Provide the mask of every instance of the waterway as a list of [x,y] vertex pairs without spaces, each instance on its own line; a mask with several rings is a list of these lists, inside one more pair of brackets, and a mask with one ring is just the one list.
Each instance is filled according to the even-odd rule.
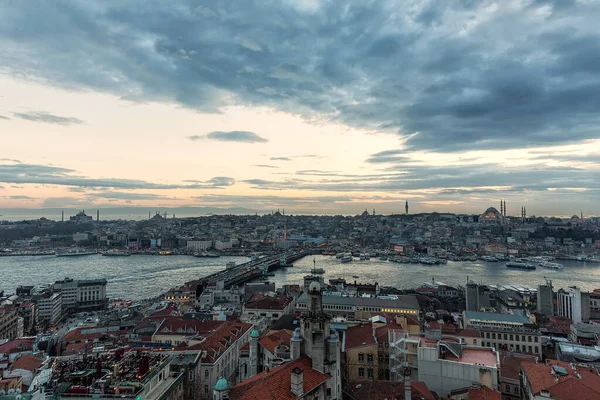
[[[0,257],[0,289],[12,294],[18,285],[44,285],[66,277],[77,279],[106,278],[108,282],[107,291],[110,298],[118,297],[130,299],[138,299],[156,296],[187,281],[200,278],[223,269],[228,261],[239,263],[246,261],[245,257],[200,258],[189,256],[158,256],[136,255],[128,257],[105,257],[98,255],[77,257],[32,256],[18,257]],[[363,261],[356,259],[350,263],[342,264],[335,257],[318,255],[314,257],[317,266],[325,270],[325,279],[343,278],[349,281],[377,282],[381,285],[406,289],[416,287],[433,279],[451,285],[464,285],[468,276],[470,280],[480,283],[509,285],[514,284],[523,286],[534,287],[544,282],[545,277],[552,280],[555,288],[566,287],[575,285],[585,290],[600,289],[600,264],[571,261],[558,261],[564,266],[564,270],[551,270],[538,267],[535,271],[507,269],[504,262],[449,262],[445,265],[401,264],[373,259]],[[285,284],[300,284],[313,266],[313,256],[295,262],[294,267],[277,270],[274,277],[268,278],[279,286]]]

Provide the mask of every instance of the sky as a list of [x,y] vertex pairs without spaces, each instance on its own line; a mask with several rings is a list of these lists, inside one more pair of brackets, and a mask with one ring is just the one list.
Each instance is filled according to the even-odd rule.
[[593,0],[528,0],[476,1],[376,0],[344,1],[314,0],[116,1],[63,0],[34,2],[9,0],[0,12],[0,208],[237,207],[268,211],[284,207],[289,214],[355,214],[374,209],[379,213],[403,213],[406,200],[412,212],[480,213],[506,199],[508,215],[519,215],[522,206],[534,215],[600,215],[600,29],[600,3]]

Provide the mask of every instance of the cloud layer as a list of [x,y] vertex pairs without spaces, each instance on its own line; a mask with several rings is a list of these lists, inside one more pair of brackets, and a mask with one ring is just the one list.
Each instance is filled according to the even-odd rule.
[[[305,8],[292,2],[237,1],[229,0],[199,5],[182,0],[167,3],[126,3],[98,4],[70,1],[47,4],[15,3],[0,16],[1,62],[5,69],[21,75],[25,71],[58,85],[112,92],[129,99],[171,101],[203,111],[217,111],[226,104],[265,105],[315,118],[337,121],[358,127],[398,134],[411,149],[450,150],[494,147],[505,148],[572,142],[598,136],[600,75],[599,34],[596,22],[600,14],[598,2],[511,1],[425,1],[408,4],[391,0],[350,1],[341,5],[337,2],[320,0]],[[18,113],[15,117],[67,125],[82,122],[76,118],[39,113]],[[250,132],[213,132],[213,139],[257,143],[265,140]]]
[[251,143],[264,143],[269,141],[253,132],[245,131],[230,131],[226,132],[222,131],[214,131],[204,135],[197,135],[189,136],[188,139],[195,141],[205,139],[207,139],[228,142]]
[[17,118],[35,122],[39,122],[66,126],[83,124],[85,122],[77,118],[71,117],[67,117],[59,116],[43,112],[30,112],[26,113],[13,113],[13,117]]

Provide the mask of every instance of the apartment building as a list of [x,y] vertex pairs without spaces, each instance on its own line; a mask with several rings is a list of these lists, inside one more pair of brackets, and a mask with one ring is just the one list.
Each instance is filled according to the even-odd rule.
[[22,335],[22,329],[19,333],[19,326],[18,321],[19,317],[16,309],[10,306],[2,306],[0,309],[0,341],[4,339],[13,340]]
[[465,327],[477,330],[480,335],[480,345],[484,347],[493,347],[500,350],[514,351],[538,355],[541,356],[541,334],[524,314],[502,314],[482,312],[464,311],[463,318]]

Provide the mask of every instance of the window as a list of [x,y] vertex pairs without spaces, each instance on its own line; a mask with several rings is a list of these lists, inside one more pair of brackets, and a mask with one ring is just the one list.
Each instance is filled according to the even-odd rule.
[[523,334],[521,337],[523,342],[527,341],[526,340],[525,336]]
[[327,396],[330,397],[331,395],[331,388],[327,388]]
[[513,389],[513,393],[515,394],[519,394],[519,387],[517,386],[516,385]]
[[372,354],[368,354],[367,357],[367,361],[371,363],[372,361],[373,363],[373,356]]
[[374,377],[374,370],[371,368],[369,368],[368,371],[368,379],[373,379]]
[[526,337],[528,338],[528,342],[532,342],[532,337],[530,336]]
[[532,351],[532,347],[530,344],[528,347],[529,354],[530,353],[534,352]]
[[360,367],[362,368],[358,368],[358,374],[359,378],[364,378],[365,376],[364,368]]
[[359,353],[358,357],[358,361],[360,362],[364,362],[364,355],[363,353]]
[[476,345],[477,343],[477,339],[473,339],[473,344]]
[[503,339],[506,340],[507,340],[507,334],[505,334],[507,333],[503,334]]
[[487,339],[490,339],[490,334],[491,333],[487,332],[486,331],[485,336]]
[[511,334],[510,334],[509,338],[510,336],[510,341],[513,341],[514,340],[514,336],[515,335]]
[[206,380],[209,376],[209,371],[207,368],[204,373],[204,377]]
[[492,339],[496,339],[496,334],[494,333],[492,333]]
[[516,347],[516,351],[519,352],[520,350],[520,345],[517,344]]
[[204,385],[204,393],[208,393],[208,385]]
[[506,384],[505,391],[506,392],[510,393],[510,385]]
[[538,343],[538,337],[536,336],[534,336],[534,342],[537,343]]

